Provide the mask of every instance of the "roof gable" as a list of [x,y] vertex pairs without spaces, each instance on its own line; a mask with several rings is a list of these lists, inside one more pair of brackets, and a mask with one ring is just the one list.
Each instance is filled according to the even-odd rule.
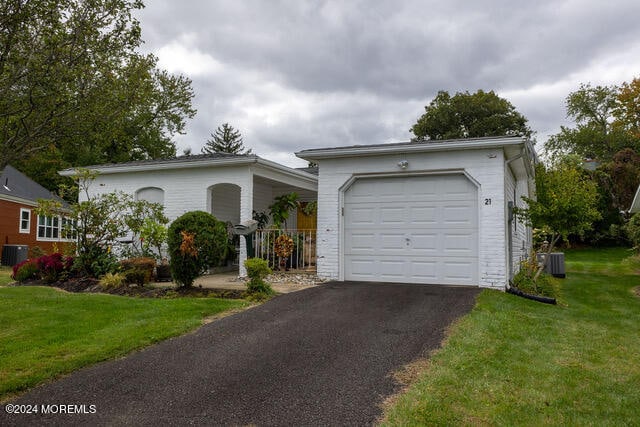
[[23,199],[23,200],[36,203],[38,199],[53,199],[62,202],[66,207],[68,204],[45,188],[8,164],[1,173],[0,178],[0,199],[3,196],[13,198]]

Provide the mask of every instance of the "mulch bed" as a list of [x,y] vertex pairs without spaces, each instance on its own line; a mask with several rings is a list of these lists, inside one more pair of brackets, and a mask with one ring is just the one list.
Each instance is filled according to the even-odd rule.
[[100,285],[98,280],[93,278],[74,278],[65,281],[48,284],[40,280],[31,281],[19,284],[15,284],[15,286],[46,286],[55,287],[68,292],[79,293],[104,293],[108,294],[134,297],[157,298],[196,297],[212,297],[230,299],[242,299],[245,291],[237,290],[215,289],[195,287],[183,288],[155,287],[147,285],[143,286],[133,285],[127,285],[117,288],[106,288]]

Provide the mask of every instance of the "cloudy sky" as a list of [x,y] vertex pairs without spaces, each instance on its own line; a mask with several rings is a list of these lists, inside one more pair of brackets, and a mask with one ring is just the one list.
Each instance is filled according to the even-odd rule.
[[191,77],[196,95],[194,102],[199,114],[189,122],[186,135],[177,138],[179,152],[189,146],[197,153],[213,130],[226,121],[243,133],[245,145],[259,155],[294,167],[306,165],[292,153],[309,148],[404,141],[411,138],[409,130],[438,90],[457,91],[495,90],[527,117],[540,143],[566,123],[565,97],[582,83],[617,84],[640,76],[640,0],[585,0],[559,1],[489,0],[485,1],[373,0],[333,1],[147,0],[147,7],[136,15],[142,25],[145,49],[159,56],[161,68]]

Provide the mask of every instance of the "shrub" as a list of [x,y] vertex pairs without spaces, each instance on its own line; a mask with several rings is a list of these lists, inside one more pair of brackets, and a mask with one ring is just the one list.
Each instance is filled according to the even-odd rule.
[[249,294],[260,294],[271,295],[274,293],[270,285],[263,280],[273,271],[269,267],[267,261],[259,258],[251,258],[246,260],[244,264],[247,270],[247,274],[250,279],[247,283],[247,290]]
[[[147,257],[137,257],[123,260],[119,262],[120,266],[123,271],[128,272],[132,270],[138,270],[144,273],[143,283],[147,283],[151,281],[156,263],[155,259]],[[139,280],[130,281],[127,279],[127,283],[139,283]]]
[[151,277],[149,271],[144,269],[138,268],[132,268],[134,269],[127,270],[123,273],[125,282],[127,283],[136,284],[142,286],[150,281]]
[[199,211],[185,213],[170,225],[168,233],[168,243],[170,258],[171,274],[178,285],[187,287],[192,285],[195,279],[205,271],[208,267],[221,264],[226,257],[228,248],[228,237],[226,225],[207,212]]
[[99,284],[105,288],[108,289],[114,288],[118,288],[122,287],[125,283],[125,276],[121,273],[107,273],[100,279]]
[[637,253],[640,253],[640,214],[634,214],[624,228],[627,233],[629,239],[633,245]]
[[520,269],[513,279],[513,285],[522,292],[532,295],[544,296],[546,297],[557,298],[559,293],[559,285],[556,279],[551,275],[544,273],[540,274],[536,281],[534,279],[538,265],[534,254],[531,259],[523,261]]
[[39,278],[40,272],[37,262],[34,260],[27,260],[18,264],[13,267],[13,271],[12,278],[17,281],[22,283],[28,280],[37,279]]
[[82,252],[79,253],[74,262],[73,269],[87,276],[98,278],[103,276],[108,273],[116,273],[119,269],[119,265],[116,258],[111,252],[109,248],[104,248],[98,245],[87,245]]
[[40,246],[34,245],[36,246],[30,246],[28,250],[28,255],[30,259],[35,259],[40,257],[46,255],[46,253]]
[[53,253],[55,254],[41,256],[36,260],[42,279],[47,283],[53,283],[63,278],[65,272],[69,271],[73,263],[73,258],[65,257],[60,253]]

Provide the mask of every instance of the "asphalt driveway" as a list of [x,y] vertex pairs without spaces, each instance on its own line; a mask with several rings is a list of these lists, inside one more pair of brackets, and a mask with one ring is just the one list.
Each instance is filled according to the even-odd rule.
[[390,372],[438,347],[446,327],[472,307],[479,290],[475,288],[425,285],[383,284],[355,282],[331,283],[280,296],[260,306],[206,325],[187,335],[168,340],[122,359],[104,363],[78,371],[60,380],[37,388],[11,404],[51,405],[47,409],[56,411],[89,412],[84,414],[15,414],[0,413],[0,425],[54,424],[133,425],[195,424],[200,425],[369,425],[380,415],[380,403],[397,389]]

